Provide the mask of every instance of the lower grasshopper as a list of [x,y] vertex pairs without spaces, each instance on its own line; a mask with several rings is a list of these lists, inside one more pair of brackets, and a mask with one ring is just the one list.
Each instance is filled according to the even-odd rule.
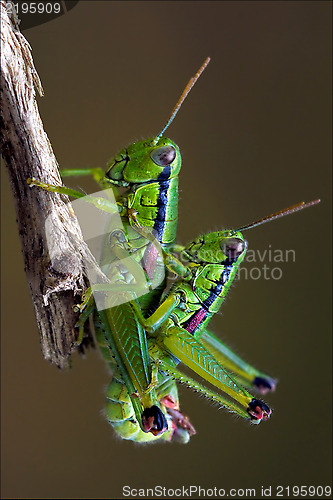
[[[207,326],[213,316],[220,308],[236,275],[240,264],[246,255],[247,243],[240,232],[303,209],[318,203],[320,199],[307,203],[303,202],[283,210],[236,230],[229,230],[207,234],[197,239],[181,250],[180,257],[187,265],[169,255],[165,259],[167,266],[183,279],[173,287],[167,297],[149,318],[145,318],[134,302],[130,304],[149,336],[149,354],[164,373],[169,373],[173,378],[182,381],[185,377],[174,369],[174,356],[207,381],[227,394],[234,402],[225,401],[222,405],[246,418],[250,418],[257,423],[262,419],[267,420],[271,412],[265,403],[252,397],[240,384],[237,379],[226,370],[225,366],[231,368],[233,373],[248,385],[254,385],[262,394],[275,388],[275,380],[253,368],[237,356],[207,330]],[[196,388],[196,383],[187,378],[188,385]],[[216,398],[216,394],[211,393],[210,397]],[[201,386],[199,392],[205,393]]]
[[[187,442],[194,430],[187,418],[179,412],[177,394],[174,387],[174,379],[182,383],[241,416],[256,423],[269,418],[271,411],[265,403],[252,396],[240,383],[238,379],[243,380],[246,386],[253,385],[262,393],[275,389],[275,380],[253,368],[237,356],[207,330],[207,326],[212,317],[220,308],[237,273],[238,268],[246,253],[247,244],[239,230],[228,230],[208,234],[193,241],[187,247],[177,248],[180,253],[180,258],[185,264],[171,255],[164,252],[165,264],[181,278],[153,314],[145,319],[137,303],[133,301],[126,305],[134,310],[134,316],[140,322],[148,336],[149,353],[155,373],[152,385],[156,390],[156,396],[171,426],[167,432],[156,435],[142,433],[126,388],[117,369],[107,391],[106,415],[108,420],[121,437],[138,441],[153,441],[160,439],[180,438],[183,442]],[[180,360],[196,373],[226,394],[228,399],[213,391],[180,372],[176,367]],[[301,203],[241,228],[245,230],[313,205],[319,200],[307,204]],[[112,332],[105,332],[105,322],[101,325],[95,322],[98,340],[105,357],[110,353],[108,340]],[[226,365],[232,370],[233,375],[225,369]]]

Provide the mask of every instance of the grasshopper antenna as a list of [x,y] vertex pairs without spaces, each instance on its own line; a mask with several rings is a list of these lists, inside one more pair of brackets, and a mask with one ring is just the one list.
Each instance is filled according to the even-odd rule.
[[162,130],[153,141],[154,145],[159,140],[166,130],[170,125],[174,119],[184,101],[191,90],[209,63],[211,58],[207,57],[203,64],[194,76],[189,81],[179,99],[176,105],[172,111],[170,117]]
[[305,203],[304,201],[274,213],[249,224],[235,230],[236,231],[242,231],[250,229],[263,224],[296,212],[317,204],[322,200],[318,199]]

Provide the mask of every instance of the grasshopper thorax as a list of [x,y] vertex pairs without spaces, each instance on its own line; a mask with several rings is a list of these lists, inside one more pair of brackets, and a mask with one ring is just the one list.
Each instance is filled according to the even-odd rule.
[[141,184],[153,181],[161,182],[168,180],[177,176],[181,167],[181,155],[178,147],[172,140],[164,137],[158,139],[154,138],[134,143],[121,151],[115,157],[109,164],[106,172],[105,177],[110,183],[125,187],[131,184]]

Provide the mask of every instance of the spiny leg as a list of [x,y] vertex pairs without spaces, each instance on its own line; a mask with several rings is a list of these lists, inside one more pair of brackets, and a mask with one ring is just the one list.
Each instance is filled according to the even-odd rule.
[[[171,364],[161,360],[156,360],[155,363],[159,364],[160,368],[165,374],[169,376],[174,380],[198,393],[202,394],[204,396],[208,399],[237,414],[243,418],[250,420],[251,418],[248,412],[233,402],[229,400],[209,389],[204,386],[189,376],[183,373]],[[252,422],[258,423],[255,418]]]
[[224,392],[243,407],[244,407],[251,417],[258,420],[266,420],[269,418],[271,411],[265,403],[256,399],[244,388],[224,369],[201,343],[185,330],[179,327],[170,327],[162,341],[166,348],[183,363],[207,381]]
[[261,394],[265,394],[270,391],[274,391],[276,386],[276,380],[261,372],[246,362],[237,355],[218,338],[209,331],[205,330],[200,338],[200,341],[215,358],[219,363],[232,372],[237,380],[240,380],[243,385],[249,386],[254,385]]

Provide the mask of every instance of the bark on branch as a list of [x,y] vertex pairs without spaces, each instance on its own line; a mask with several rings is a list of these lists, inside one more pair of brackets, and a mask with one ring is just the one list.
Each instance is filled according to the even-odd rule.
[[[41,84],[33,63],[29,44],[19,31],[17,20],[8,18],[5,2],[1,1],[1,112],[0,135],[2,155],[8,171],[16,206],[17,220],[24,258],[26,272],[39,329],[41,345],[44,357],[61,368],[68,366],[72,349],[72,344],[75,339],[74,328],[78,315],[73,310],[73,305],[78,302],[86,287],[85,272],[85,262],[89,261],[98,271],[98,267],[82,238],[81,230],[67,197],[47,192],[38,188],[30,188],[27,183],[28,178],[34,177],[43,182],[55,185],[62,185],[58,169],[58,165],[49,140],[43,128],[35,97],[35,86],[42,95]],[[51,238],[46,239],[45,221],[52,213]]]

